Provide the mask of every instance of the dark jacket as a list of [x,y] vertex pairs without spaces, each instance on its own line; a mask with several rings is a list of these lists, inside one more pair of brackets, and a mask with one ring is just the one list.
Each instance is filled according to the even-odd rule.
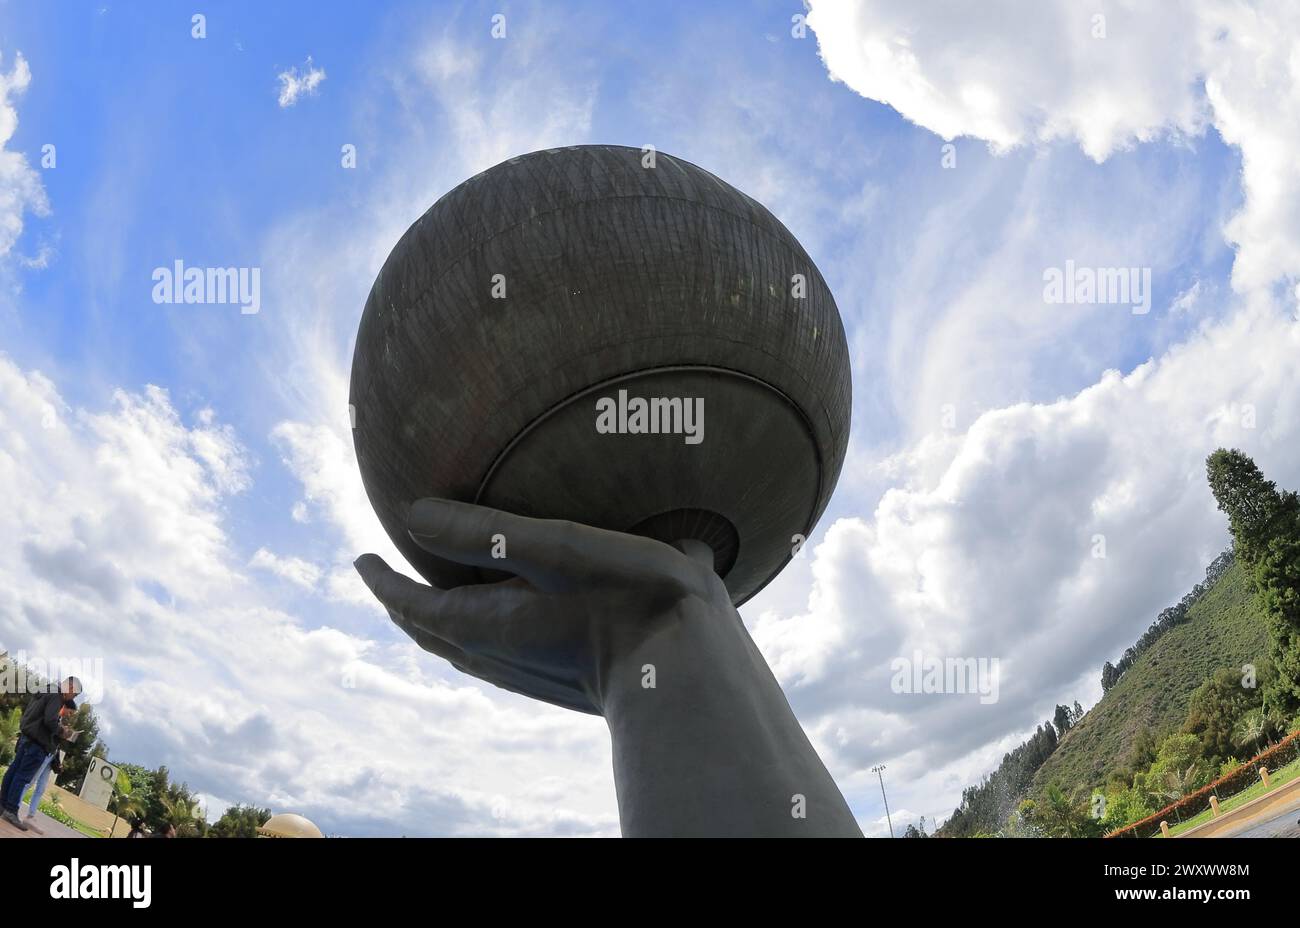
[[37,695],[28,705],[21,716],[20,725],[20,732],[42,747],[48,753],[53,753],[57,748],[60,719],[60,711],[65,704],[65,698],[59,691]]

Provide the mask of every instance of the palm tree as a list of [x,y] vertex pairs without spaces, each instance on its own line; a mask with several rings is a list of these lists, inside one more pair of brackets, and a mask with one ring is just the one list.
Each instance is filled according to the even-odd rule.
[[1241,717],[1234,729],[1233,735],[1235,743],[1243,747],[1250,747],[1253,754],[1257,754],[1259,746],[1270,730],[1270,721],[1263,709],[1255,709],[1248,712]]
[[109,809],[114,812],[115,818],[108,835],[112,837],[119,817],[124,817],[129,820],[137,816],[143,816],[146,811],[146,804],[141,797],[133,795],[134,787],[129,777],[124,770],[118,769],[114,792],[109,804]]
[[[1166,788],[1158,795],[1162,798],[1167,798],[1176,803],[1196,789],[1198,765],[1194,763],[1180,773],[1177,769],[1168,771],[1165,776]],[[1181,824],[1181,818],[1178,808],[1174,808],[1177,821]]]
[[1081,797],[1081,791],[1077,789],[1069,796],[1057,784],[1050,784],[1045,794],[1043,802],[1034,809],[1034,817],[1047,836],[1071,838],[1088,836],[1095,831],[1095,824],[1091,817],[1086,800]]
[[200,814],[199,804],[197,800],[179,796],[163,796],[160,800],[163,810],[163,820],[176,828],[178,834],[187,826],[193,826],[197,824]]

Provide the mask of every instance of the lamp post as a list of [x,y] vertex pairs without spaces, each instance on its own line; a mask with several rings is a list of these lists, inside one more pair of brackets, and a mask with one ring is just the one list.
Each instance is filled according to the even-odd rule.
[[871,768],[873,772],[877,773],[879,779],[886,812],[888,827],[889,825],[890,838],[894,837],[887,799],[883,782],[883,772],[886,767],[882,763]]

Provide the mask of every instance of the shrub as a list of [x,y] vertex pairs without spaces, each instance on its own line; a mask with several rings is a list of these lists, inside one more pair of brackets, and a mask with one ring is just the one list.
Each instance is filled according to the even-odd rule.
[[1162,820],[1193,817],[1208,808],[1210,796],[1224,797],[1233,795],[1250,786],[1259,779],[1259,767],[1266,767],[1271,771],[1279,769],[1300,756],[1300,731],[1297,731],[1267,750],[1184,798],[1133,824],[1107,834],[1110,838],[1150,837],[1160,831],[1159,824]]

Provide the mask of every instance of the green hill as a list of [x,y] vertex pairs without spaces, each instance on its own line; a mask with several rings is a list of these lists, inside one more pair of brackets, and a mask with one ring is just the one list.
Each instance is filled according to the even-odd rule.
[[1140,732],[1149,732],[1157,741],[1182,726],[1192,692],[1217,669],[1262,662],[1268,651],[1268,637],[1262,612],[1254,596],[1251,584],[1240,564],[1235,563],[1188,609],[1186,621],[1161,635],[1086,714],[1060,740],[1057,747],[1036,772],[1027,793],[1038,796],[1053,782],[1069,791],[1079,786],[1101,786],[1108,772],[1124,765]]

